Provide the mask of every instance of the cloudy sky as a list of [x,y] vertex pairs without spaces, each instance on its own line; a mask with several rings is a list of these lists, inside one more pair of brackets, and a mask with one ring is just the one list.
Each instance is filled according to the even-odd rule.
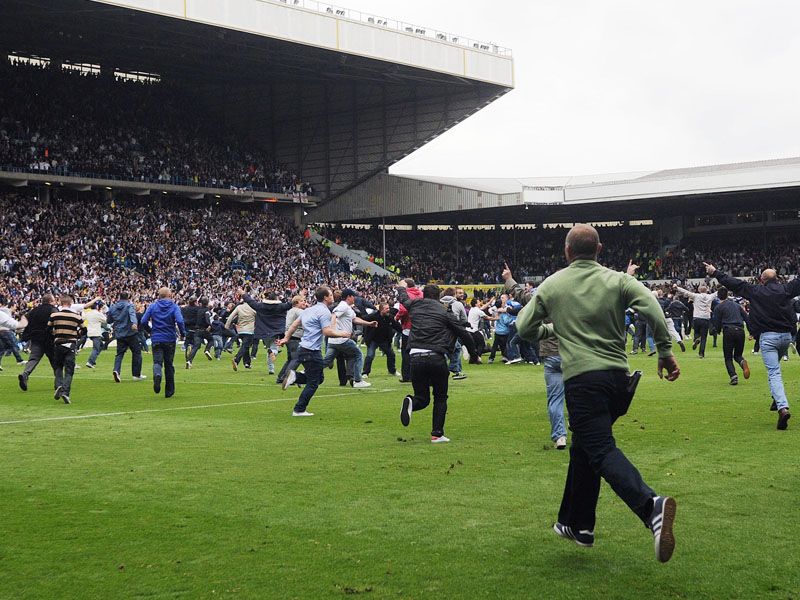
[[685,167],[800,155],[800,2],[787,0],[425,0],[341,0],[341,6],[486,41],[513,49],[517,88],[390,169],[395,173],[483,177],[575,175]]

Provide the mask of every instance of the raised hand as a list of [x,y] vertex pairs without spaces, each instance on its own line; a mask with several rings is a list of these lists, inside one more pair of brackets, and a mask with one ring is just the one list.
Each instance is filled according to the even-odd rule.
[[507,262],[504,262],[504,268],[502,272],[502,280],[507,281],[512,278],[512,273],[509,266],[508,266]]
[[714,265],[709,263],[703,262],[704,265],[709,276],[713,276],[715,273],[717,269]]
[[626,271],[627,275],[634,276],[639,267],[639,265],[635,265],[631,259],[628,264]]

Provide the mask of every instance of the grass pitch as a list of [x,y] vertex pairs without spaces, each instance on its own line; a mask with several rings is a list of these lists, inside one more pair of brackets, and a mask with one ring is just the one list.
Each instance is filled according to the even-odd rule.
[[376,358],[370,390],[341,389],[332,370],[312,402],[313,419],[290,418],[298,388],[283,392],[266,373],[264,350],[252,371],[231,372],[229,360],[207,362],[199,355],[193,370],[177,369],[177,395],[169,400],[153,395],[150,355],[144,355],[146,382],[132,382],[126,356],[122,384],[111,380],[112,350],[101,355],[97,370],[82,369],[76,374],[70,407],[53,400],[50,366],[41,363],[24,394],[17,388],[18,367],[7,357],[0,378],[0,598],[334,598],[357,595],[369,598],[800,598],[800,502],[797,498],[800,437],[800,361],[795,355],[783,366],[787,391],[797,413],[786,432],[776,431],[763,362],[747,352],[754,377],[731,388],[718,349],[710,349],[704,361],[691,352],[679,356],[682,377],[673,384],[657,380],[655,358],[632,356],[632,367],[646,371],[631,410],[616,426],[617,442],[656,491],[677,498],[676,553],[666,566],[655,562],[651,535],[604,483],[599,504],[595,548],[582,549],[552,533],[569,455],[551,448],[541,367],[496,364],[467,367],[468,380],[451,382],[447,428],[450,444],[430,445],[430,411],[415,413],[409,429],[399,424],[400,398],[411,389],[385,373],[385,359]]

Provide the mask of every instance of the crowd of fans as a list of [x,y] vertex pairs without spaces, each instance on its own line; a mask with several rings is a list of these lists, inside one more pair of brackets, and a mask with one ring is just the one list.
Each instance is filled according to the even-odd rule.
[[133,298],[151,302],[159,286],[169,286],[181,300],[193,295],[209,297],[214,305],[230,301],[238,288],[251,288],[254,295],[264,295],[271,290],[288,297],[302,292],[312,299],[314,289],[323,283],[339,289],[350,287],[374,302],[388,295],[388,281],[357,271],[349,261],[333,255],[324,247],[307,239],[293,224],[262,205],[205,203],[172,199],[130,199],[105,202],[55,199],[59,190],[53,189],[54,200],[41,201],[10,194],[0,195],[0,295],[19,310],[35,302],[46,292],[70,292],[85,300],[99,296],[113,301],[121,291],[131,292]]
[[[434,280],[449,283],[500,283],[499,275],[506,261],[520,277],[545,277],[566,266],[563,249],[567,227],[478,230],[386,230],[387,266],[398,267],[401,274],[409,273],[421,280]],[[598,227],[603,246],[600,262],[611,268],[624,271],[630,259],[640,266],[639,277],[643,279],[681,279],[706,277],[702,261],[712,262],[724,271],[743,277],[757,276],[765,267],[774,268],[782,275],[796,274],[800,268],[800,235],[776,234],[765,239],[761,232],[751,238],[739,235],[713,238],[688,238],[679,245],[668,245],[666,250],[662,249],[658,227],[646,226],[614,226]],[[335,226],[321,227],[321,234],[354,250],[363,250],[373,257],[382,257],[382,230]]]
[[215,126],[214,120],[192,108],[196,105],[183,89],[165,82],[154,84],[74,73],[57,68],[5,63],[0,66],[0,169],[9,167],[59,175],[88,175],[93,177],[211,187],[262,190],[278,193],[302,193],[313,195],[314,189],[286,166],[237,136],[223,133],[224,126]]

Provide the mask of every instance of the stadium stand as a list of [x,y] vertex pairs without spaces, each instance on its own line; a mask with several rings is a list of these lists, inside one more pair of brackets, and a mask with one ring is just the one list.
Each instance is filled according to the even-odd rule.
[[357,289],[364,297],[379,299],[384,281],[357,273],[348,262],[330,254],[323,246],[307,241],[291,222],[258,205],[217,204],[164,199],[131,199],[101,204],[54,198],[36,201],[15,194],[0,195],[0,236],[4,241],[0,256],[0,294],[19,306],[33,302],[46,292],[70,291],[85,299],[96,293],[114,299],[120,291],[128,291],[136,298],[151,300],[159,286],[168,285],[182,298],[195,294],[207,295],[216,303],[228,301],[238,287],[252,286],[254,291],[272,290],[288,295],[304,292],[310,297],[318,284]]
[[4,82],[0,92],[0,170],[17,170],[58,175],[76,175],[93,178],[289,193],[296,191],[313,195],[313,188],[284,164],[230,132],[221,124],[194,108],[187,88],[163,82],[151,83],[18,63],[5,62],[0,67],[0,79]]
[[[456,236],[455,230],[412,230],[386,229],[387,264],[398,267],[402,274],[410,274],[418,278],[454,283],[498,283],[503,262],[507,261],[521,277],[545,277],[564,267],[563,242],[567,228],[558,227],[540,229],[460,230]],[[624,271],[630,259],[641,266],[639,276],[644,279],[677,279],[705,277],[702,261],[712,262],[725,271],[741,277],[757,276],[765,268],[776,268],[781,275],[794,275],[799,267],[800,233],[771,232],[767,235],[759,231],[740,236],[725,235],[689,237],[662,250],[659,243],[659,232],[656,226],[620,226],[598,227],[604,247],[600,262],[612,268]],[[353,249],[362,249],[374,257],[382,256],[382,232],[377,228],[370,229],[329,226],[322,229],[322,234]]]

